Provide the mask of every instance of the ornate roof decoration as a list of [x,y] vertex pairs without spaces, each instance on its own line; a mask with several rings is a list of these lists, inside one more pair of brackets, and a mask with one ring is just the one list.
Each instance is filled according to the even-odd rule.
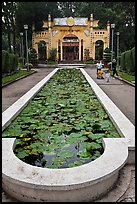
[[67,25],[72,26],[74,25],[75,26],[87,26],[88,25],[86,21],[89,19],[87,18],[74,18],[70,17],[68,18],[64,17],[66,18],[54,18],[55,26],[69,26]]

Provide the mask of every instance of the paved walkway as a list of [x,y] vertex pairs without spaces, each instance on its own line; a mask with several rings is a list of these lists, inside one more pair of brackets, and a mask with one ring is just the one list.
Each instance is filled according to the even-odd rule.
[[[106,82],[105,79],[100,80],[96,78],[96,70],[93,66],[89,66],[85,69],[87,72],[103,90],[127,117],[135,126],[135,87],[129,85],[124,82],[119,80],[120,79],[112,79],[111,77],[109,83]],[[135,202],[135,166],[133,165],[126,165],[121,169],[118,180],[115,187],[107,194],[103,197],[95,201],[96,202]],[[2,88],[2,112],[5,110],[24,94],[36,84],[53,70],[53,68],[39,68],[38,70],[37,68],[37,73],[35,73],[8,86]],[[17,201],[9,196],[3,191],[2,194],[2,202],[17,202]]]

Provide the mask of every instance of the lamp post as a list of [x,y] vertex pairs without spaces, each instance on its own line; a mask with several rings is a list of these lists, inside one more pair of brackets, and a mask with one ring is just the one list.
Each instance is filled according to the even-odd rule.
[[23,67],[24,65],[24,54],[23,41],[23,32],[20,33],[21,39],[21,54],[23,62]]
[[112,66],[113,54],[113,44],[114,32],[115,24],[111,24],[112,34],[112,46],[111,51],[112,49],[111,58],[111,68],[112,70]]
[[119,65],[119,57],[118,59],[119,53],[119,37],[120,33],[118,32],[116,33],[117,37],[117,65]]
[[27,68],[27,72],[29,70],[28,61],[28,44],[27,35],[28,25],[24,25],[25,32],[26,40],[26,58]]

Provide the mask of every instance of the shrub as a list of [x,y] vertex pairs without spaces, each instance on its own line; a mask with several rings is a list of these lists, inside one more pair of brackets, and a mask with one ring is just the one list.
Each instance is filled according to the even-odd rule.
[[56,48],[52,48],[51,50],[50,48],[50,58],[47,60],[51,61],[55,61],[56,59],[57,49]]
[[132,66],[131,71],[134,72],[135,72],[135,47],[131,49],[131,56]]
[[52,64],[50,65],[55,64],[55,61],[50,60],[49,62],[48,60],[48,64]]
[[18,55],[15,55],[15,70],[19,69],[18,68],[18,63],[19,59]]
[[18,66],[18,56],[12,53],[9,53],[9,73],[11,73],[17,70]]
[[106,62],[110,62],[111,60],[111,52],[109,48],[107,46],[104,50],[103,55],[103,61]]
[[31,48],[28,54],[30,64],[31,63],[37,63],[38,59],[37,61],[37,53],[35,49],[36,48]]
[[33,69],[33,65],[30,63],[26,63],[25,66],[26,69],[31,70],[32,67]]
[[15,68],[15,55],[11,53],[9,53],[9,73],[13,72]]
[[86,64],[94,64],[94,61],[92,60],[88,60],[87,59]]
[[9,67],[9,53],[7,51],[3,50],[2,51],[2,73],[8,73]]

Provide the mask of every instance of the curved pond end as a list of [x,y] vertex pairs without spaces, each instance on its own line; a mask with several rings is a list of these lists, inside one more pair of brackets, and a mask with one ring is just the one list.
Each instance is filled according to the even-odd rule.
[[111,189],[114,185],[118,177],[119,171],[125,164],[127,160],[128,156],[128,146],[125,138],[109,138],[103,139],[104,143],[104,153],[97,159],[91,162],[77,167],[62,169],[51,169],[38,167],[30,165],[22,161],[16,157],[13,151],[15,147],[15,138],[2,138],[2,150],[4,153],[2,156],[2,175],[3,189],[12,196],[18,200],[25,202],[65,202],[92,201],[103,195]]

